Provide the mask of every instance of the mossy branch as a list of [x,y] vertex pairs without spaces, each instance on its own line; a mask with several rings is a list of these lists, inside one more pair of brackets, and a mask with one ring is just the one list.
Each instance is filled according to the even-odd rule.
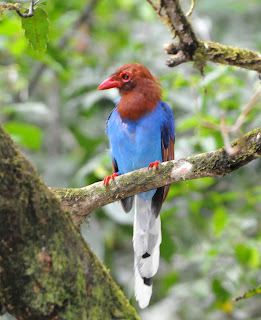
[[[191,54],[191,56],[187,54],[185,55],[183,51],[185,50],[183,47],[181,51],[181,46],[176,44],[172,44],[164,47],[167,54],[174,54],[174,56],[166,61],[166,64],[171,67],[173,67],[183,62],[194,61],[196,68],[201,69],[205,66],[206,62],[209,61],[217,63],[239,67],[255,71],[261,74],[261,54],[251,51],[247,49],[242,49],[235,47],[223,45],[216,42],[206,41],[199,41],[196,49]],[[180,59],[180,52],[177,56],[178,51],[183,53],[183,59]]]
[[164,162],[159,167],[157,171],[145,168],[122,175],[116,178],[105,188],[103,182],[98,182],[87,187],[71,189],[50,188],[53,192],[59,196],[64,206],[69,208],[75,225],[79,226],[84,217],[97,208],[126,197],[162,186],[183,181],[202,178],[205,177],[222,176],[240,168],[256,158],[261,156],[261,127],[248,133],[237,140],[231,143],[231,148],[235,151],[232,156],[227,153],[225,147],[214,151],[189,157],[175,161]]
[[36,171],[30,163],[19,151],[14,145],[11,139],[0,125],[0,233],[1,237],[0,254],[0,310],[5,310],[4,305],[11,314],[22,320],[44,320],[59,319],[63,320],[86,319],[139,319],[136,313],[112,279],[106,269],[89,248],[73,225],[69,216],[56,197],[48,189],[40,179]]
[[[235,47],[223,45],[216,42],[202,41],[197,37],[191,25],[183,11],[178,0],[161,0],[160,7],[156,7],[151,0],[148,1],[161,17],[171,25],[174,35],[178,37],[180,41],[169,45],[165,46],[165,52],[173,56],[167,60],[166,63],[169,67],[174,67],[184,62],[194,61],[194,67],[202,71],[208,61],[221,64],[234,66],[256,71],[261,74],[261,57],[260,53],[254,52],[247,49],[242,49]],[[164,14],[161,13],[164,9]]]
[[14,11],[12,10],[16,11],[19,10],[21,5],[17,3],[13,4],[15,3],[0,3],[0,13],[1,15],[5,13],[7,11]]

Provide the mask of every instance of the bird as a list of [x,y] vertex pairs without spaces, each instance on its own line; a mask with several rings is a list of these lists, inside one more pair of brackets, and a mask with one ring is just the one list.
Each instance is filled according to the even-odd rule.
[[[106,132],[109,137],[113,174],[104,178],[104,183],[107,187],[110,180],[122,174],[138,169],[146,167],[158,169],[159,163],[174,159],[175,127],[174,115],[166,102],[162,101],[162,90],[158,79],[152,75],[146,67],[138,63],[124,64],[108,78],[99,85],[98,90],[105,90],[113,88],[118,88],[120,96],[115,101],[116,106],[110,114],[106,123]],[[148,306],[152,295],[152,280],[158,270],[160,255],[160,245],[162,240],[161,229],[160,211],[169,191],[170,185],[168,185],[119,200],[126,214],[131,210],[135,203],[133,231],[135,297],[142,309]]]

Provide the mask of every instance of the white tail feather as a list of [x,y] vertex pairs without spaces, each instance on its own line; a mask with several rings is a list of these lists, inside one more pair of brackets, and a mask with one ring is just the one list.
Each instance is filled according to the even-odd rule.
[[[136,200],[134,222],[133,240],[134,254],[135,283],[135,296],[141,308],[144,308],[148,306],[152,293],[152,285],[146,285],[143,278],[152,278],[157,272],[159,264],[161,236],[161,228],[160,215],[156,218],[151,209],[151,200],[143,200],[136,196]],[[146,253],[151,256],[144,258],[141,257]]]
[[139,303],[140,308],[146,308],[149,304],[152,293],[152,285],[150,286],[145,285],[143,280],[141,276],[137,267],[135,267],[135,297],[136,299]]

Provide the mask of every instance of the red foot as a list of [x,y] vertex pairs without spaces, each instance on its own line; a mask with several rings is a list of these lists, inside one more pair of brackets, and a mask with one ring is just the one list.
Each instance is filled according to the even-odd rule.
[[154,161],[156,162],[152,162],[149,164],[149,168],[155,167],[156,171],[158,169],[158,165],[162,162],[158,161]]
[[109,183],[110,179],[114,179],[116,177],[120,175],[118,173],[114,173],[114,174],[108,176],[104,178],[103,182],[104,182],[105,187],[107,187]]

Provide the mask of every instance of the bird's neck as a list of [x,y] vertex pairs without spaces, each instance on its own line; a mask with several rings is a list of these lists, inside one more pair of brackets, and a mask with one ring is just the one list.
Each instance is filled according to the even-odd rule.
[[117,110],[122,119],[133,121],[136,121],[142,118],[147,114],[154,110],[157,106],[159,101],[161,100],[161,88],[157,85],[156,87],[155,85],[139,86],[130,91],[121,92],[121,99],[118,105]]

